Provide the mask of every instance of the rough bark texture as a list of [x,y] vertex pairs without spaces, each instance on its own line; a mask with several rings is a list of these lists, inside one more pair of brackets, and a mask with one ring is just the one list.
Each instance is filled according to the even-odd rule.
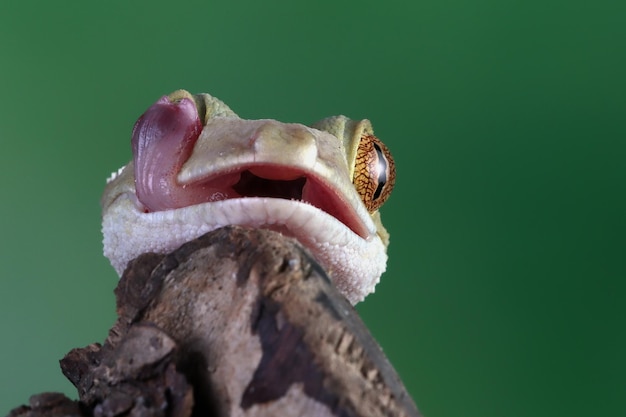
[[144,254],[130,263],[116,290],[118,319],[105,343],[71,351],[61,362],[63,372],[79,390],[80,402],[73,402],[58,394],[44,394],[31,398],[31,404],[12,410],[10,417],[61,416],[160,416],[167,417],[210,416],[355,416],[419,416],[417,409],[394,370],[352,307],[335,288],[326,274],[297,242],[271,231],[226,227],[210,233],[184,245],[169,255]]

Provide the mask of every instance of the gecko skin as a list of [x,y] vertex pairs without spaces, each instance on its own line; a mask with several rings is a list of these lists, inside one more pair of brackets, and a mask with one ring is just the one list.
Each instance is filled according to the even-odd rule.
[[221,101],[207,94],[192,95],[183,89],[160,99],[141,116],[135,125],[132,136],[133,160],[110,177],[102,197],[104,252],[120,276],[129,261],[146,252],[169,253],[184,243],[212,230],[228,225],[270,229],[295,238],[311,252],[347,299],[354,305],[373,291],[386,267],[388,235],[380,220],[379,207],[390,194],[395,178],[394,163],[385,145],[375,137],[369,120],[354,121],[342,116],[326,118],[309,127],[270,120],[243,120]]

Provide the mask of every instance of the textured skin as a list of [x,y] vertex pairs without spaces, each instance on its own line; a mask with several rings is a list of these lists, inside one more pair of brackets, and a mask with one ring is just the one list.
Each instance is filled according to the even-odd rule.
[[247,197],[208,202],[171,210],[147,212],[136,196],[132,161],[109,179],[102,198],[104,252],[120,276],[129,261],[146,252],[166,253],[207,232],[226,225],[235,225],[276,230],[299,240],[313,255],[327,271],[340,291],[354,304],[373,291],[386,267],[388,235],[381,223],[378,210],[369,213],[352,182],[359,143],[363,135],[374,135],[369,120],[354,121],[342,116],[327,118],[309,127],[298,124],[287,124],[272,120],[242,120],[221,101],[207,94],[192,96],[184,91],[176,91],[169,98],[191,97],[195,101],[204,126],[191,154],[178,173],[177,181],[183,185],[242,166],[260,163],[300,170],[327,185],[350,211],[348,217],[358,224],[358,234],[334,217],[310,204],[299,201],[265,197]]

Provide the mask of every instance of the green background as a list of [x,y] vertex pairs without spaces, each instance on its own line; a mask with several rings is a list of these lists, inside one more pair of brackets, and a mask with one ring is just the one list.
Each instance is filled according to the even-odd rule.
[[0,4],[0,174],[2,195],[0,209],[0,416],[27,400],[29,395],[50,389],[75,394],[58,369],[58,360],[72,348],[103,340],[114,318],[115,273],[101,253],[99,198],[107,175],[130,159],[129,138],[134,120],[157,98],[178,88],[214,94],[244,117],[309,123],[334,113],[372,120],[378,136],[392,149],[398,168],[397,187],[381,214],[392,238],[389,267],[376,292],[358,308],[426,417],[626,416],[625,186],[626,182],[626,1],[573,2],[569,1],[424,0],[414,1],[239,1],[167,2],[161,1],[43,2],[3,0]]

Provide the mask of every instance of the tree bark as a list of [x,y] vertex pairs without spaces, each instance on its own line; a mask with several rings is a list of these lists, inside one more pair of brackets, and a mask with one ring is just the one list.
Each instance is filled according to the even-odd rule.
[[[177,417],[200,416],[331,416],[335,417],[392,416],[419,416],[417,409],[395,371],[349,302],[338,292],[325,272],[298,242],[271,231],[226,226],[188,243],[168,255],[144,254],[131,262],[116,288],[118,319],[102,347],[97,344],[71,351],[61,362],[63,372],[79,390],[80,402],[64,403],[52,394],[45,394],[64,407],[71,403],[85,416],[158,416]],[[15,409],[9,416],[52,416],[69,414],[38,414],[31,398],[31,405]]]

